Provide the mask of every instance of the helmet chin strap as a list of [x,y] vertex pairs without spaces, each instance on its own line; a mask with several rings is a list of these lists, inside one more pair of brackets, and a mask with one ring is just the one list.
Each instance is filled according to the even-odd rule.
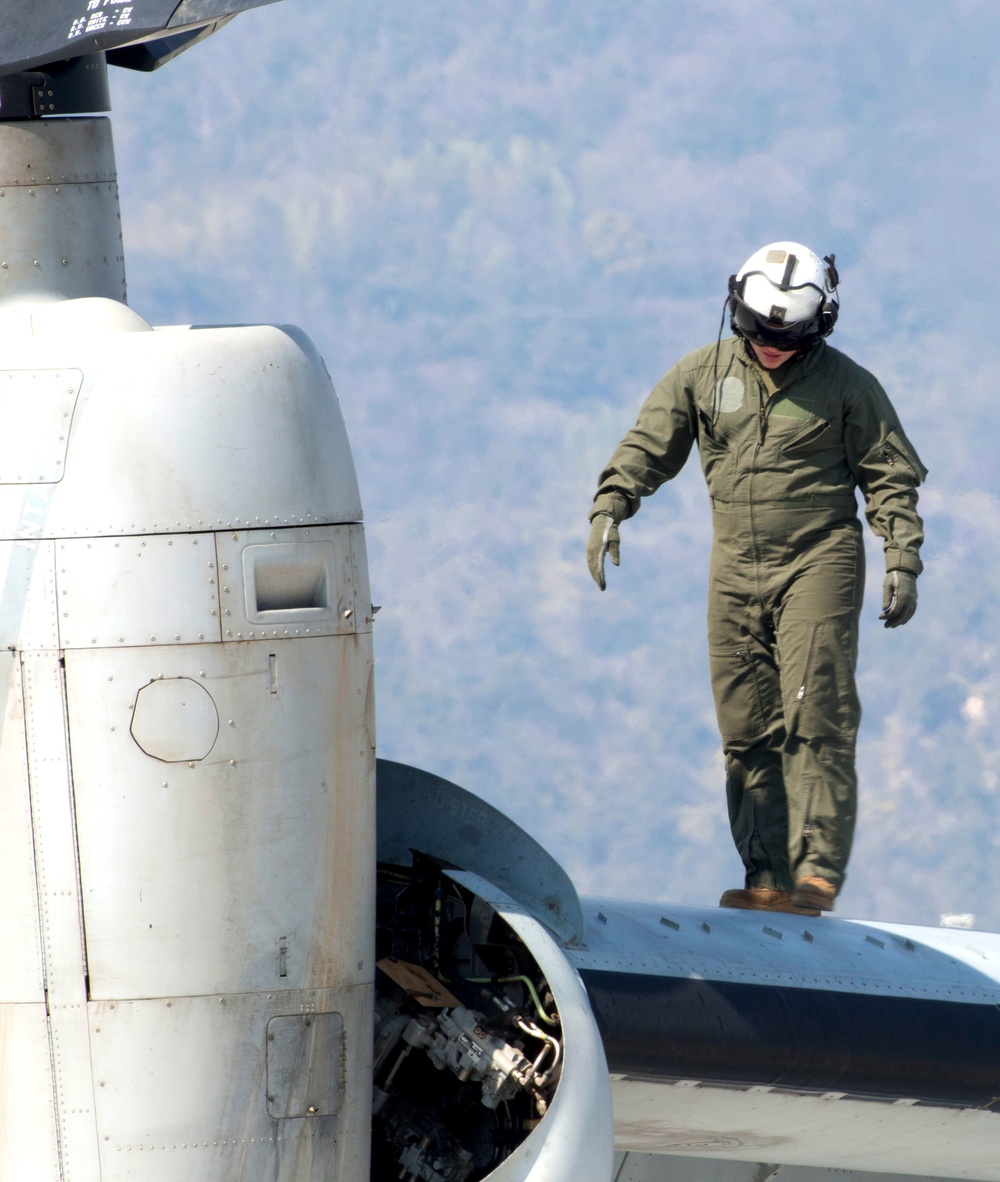
[[[720,384],[718,378],[718,362],[721,345],[721,337],[725,324],[726,314],[730,307],[730,299],[728,295],[724,303],[717,338],[713,362],[713,405],[712,422],[713,430],[716,425],[719,413],[721,413],[721,401]],[[731,276],[729,281],[731,293],[735,282],[735,276]]]

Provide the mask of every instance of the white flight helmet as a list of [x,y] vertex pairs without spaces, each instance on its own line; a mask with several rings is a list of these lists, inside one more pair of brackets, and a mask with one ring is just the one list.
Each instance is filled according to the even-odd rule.
[[810,248],[795,242],[776,242],[757,250],[729,281],[729,302],[733,332],[757,343],[787,350],[806,350],[833,331],[839,309],[837,286],[839,281],[832,254],[821,260]]

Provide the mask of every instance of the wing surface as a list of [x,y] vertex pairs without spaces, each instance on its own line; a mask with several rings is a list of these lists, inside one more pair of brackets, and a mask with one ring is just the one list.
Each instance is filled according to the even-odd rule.
[[[817,1168],[1000,1180],[1000,935],[782,915],[584,899],[585,947],[565,950],[584,980],[605,1048],[612,1080],[617,1148],[634,1154],[683,1155]],[[649,1179],[685,1177],[664,1163],[647,1162]]]
[[[193,42],[192,34],[245,10],[270,3],[276,0],[171,0],[31,0],[0,0],[0,27],[4,31],[0,48],[0,74],[11,73],[98,52],[108,52],[112,63],[148,69]],[[117,61],[113,54],[148,41],[170,42],[159,54],[131,55]]]

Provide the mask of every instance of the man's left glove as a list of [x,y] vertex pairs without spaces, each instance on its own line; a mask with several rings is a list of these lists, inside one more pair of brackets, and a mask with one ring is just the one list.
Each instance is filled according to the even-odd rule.
[[897,569],[887,573],[883,586],[882,612],[879,618],[884,621],[884,628],[894,628],[904,624],[910,620],[916,611],[917,603],[917,595],[916,576],[909,572]]
[[587,559],[590,572],[602,592],[606,589],[605,572],[605,556],[609,555],[614,566],[620,565],[620,537],[617,524],[612,516],[600,513],[593,517],[587,545]]

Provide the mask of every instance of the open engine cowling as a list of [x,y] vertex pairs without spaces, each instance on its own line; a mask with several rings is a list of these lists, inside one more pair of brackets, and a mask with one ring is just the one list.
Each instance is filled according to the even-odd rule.
[[571,883],[549,854],[504,815],[452,783],[404,765],[378,761],[378,869],[376,951],[377,962],[372,1177],[393,1176],[418,1182],[605,1182],[611,1173],[613,1133],[607,1063],[584,985],[563,951],[581,939],[583,914]]

